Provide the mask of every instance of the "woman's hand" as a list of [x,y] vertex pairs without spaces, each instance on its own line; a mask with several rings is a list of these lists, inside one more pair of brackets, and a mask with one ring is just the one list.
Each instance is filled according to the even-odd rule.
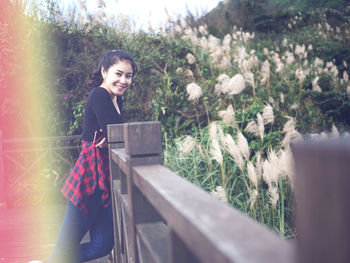
[[108,145],[106,141],[106,140],[105,136],[100,142],[95,145],[95,147],[104,148],[106,148]]

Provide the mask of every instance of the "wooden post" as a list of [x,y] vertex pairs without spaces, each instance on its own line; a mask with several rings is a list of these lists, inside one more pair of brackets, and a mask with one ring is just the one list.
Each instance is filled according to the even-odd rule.
[[6,209],[6,186],[5,169],[4,157],[3,148],[3,143],[2,132],[0,129],[0,208],[5,207]]
[[130,156],[130,162],[129,173],[127,177],[128,181],[128,192],[130,203],[130,223],[131,227],[130,232],[132,247],[132,257],[134,263],[139,263],[139,252],[137,248],[137,234],[136,225],[139,224],[160,221],[161,218],[148,201],[140,192],[138,188],[135,186],[132,173],[132,167],[138,164],[146,165],[149,164],[161,164],[162,160],[160,155],[162,151],[161,127],[159,122],[138,122],[134,123],[129,123],[124,126],[125,144],[125,153]]
[[124,124],[115,124],[113,125],[107,125],[107,134],[108,144],[110,173],[111,189],[111,194],[113,214],[114,238],[114,252],[112,257],[114,262],[120,262],[120,258],[122,254],[122,247],[121,236],[119,232],[117,219],[118,213],[116,205],[117,201],[115,200],[113,184],[115,179],[120,179],[120,172],[118,168],[111,158],[111,150],[118,148],[124,148]]
[[350,204],[349,200],[350,178],[350,139],[340,139],[336,140],[331,140],[305,143],[292,146],[295,160],[296,188],[296,207],[297,253],[298,263],[308,263],[312,262],[323,263],[341,263],[350,262]]

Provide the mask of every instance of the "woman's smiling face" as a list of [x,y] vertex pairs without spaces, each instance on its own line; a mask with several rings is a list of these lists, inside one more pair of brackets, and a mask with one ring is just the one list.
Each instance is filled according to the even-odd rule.
[[127,88],[129,88],[132,82],[133,72],[133,70],[131,64],[128,60],[119,60],[118,62],[114,64],[106,70],[102,67],[101,71],[103,78],[103,82],[100,86],[106,89],[108,92],[112,97],[117,96],[121,96]]

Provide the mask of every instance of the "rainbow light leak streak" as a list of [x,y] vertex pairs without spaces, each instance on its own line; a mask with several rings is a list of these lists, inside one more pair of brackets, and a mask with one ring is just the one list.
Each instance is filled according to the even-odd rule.
[[[50,82],[50,75],[48,67],[43,66],[42,60],[45,53],[43,49],[43,37],[40,31],[30,19],[26,18],[20,10],[7,0],[0,0],[0,104],[1,112],[0,116],[2,135],[2,139],[46,136],[48,124],[44,124],[45,115],[49,112],[47,106],[47,96],[50,95],[48,89]],[[55,241],[58,226],[53,226],[46,223],[57,215],[49,210],[56,211],[51,207],[44,208],[34,205],[38,198],[35,194],[27,194],[22,196],[26,204],[22,206],[14,207],[14,203],[6,202],[7,207],[0,207],[0,262],[28,262],[35,259],[43,260],[49,255]],[[27,187],[30,191],[34,188],[46,188],[51,186],[39,185],[33,185],[33,176],[28,175],[20,179],[21,187],[14,186],[16,190]],[[42,175],[44,169],[49,169],[39,164],[34,167],[31,174]],[[6,181],[10,180],[7,176],[5,173]],[[31,153],[32,157],[39,154]],[[5,157],[3,162],[9,162]],[[30,147],[38,146],[34,143]],[[41,181],[36,178],[37,183]]]

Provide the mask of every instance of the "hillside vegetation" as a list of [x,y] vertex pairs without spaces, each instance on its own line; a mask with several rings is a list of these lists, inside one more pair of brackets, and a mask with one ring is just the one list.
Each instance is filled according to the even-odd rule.
[[[33,31],[41,40],[39,50],[47,50],[48,56],[42,56],[38,67],[51,67],[54,79],[48,85],[41,87],[41,92],[47,95],[47,102],[53,110],[37,117],[49,124],[51,134],[77,134],[81,132],[83,109],[87,92],[85,88],[87,75],[97,63],[98,57],[104,50],[122,48],[133,54],[139,68],[134,84],[125,97],[125,121],[157,120],[162,122],[165,165],[182,176],[234,206],[253,218],[267,225],[284,236],[293,238],[295,234],[293,219],[293,163],[290,144],[295,141],[330,137],[347,136],[350,125],[350,89],[348,65],[350,61],[350,8],[335,9],[327,8],[311,9],[303,7],[302,2],[271,1],[271,5],[264,5],[262,1],[233,1],[223,2],[208,15],[198,19],[189,14],[187,18],[167,24],[161,32],[134,32],[126,20],[112,27],[105,16],[88,16],[87,20],[79,19],[79,14],[74,13],[65,18],[57,5],[48,0],[49,15],[39,17],[30,12],[25,18],[34,25],[23,40],[28,42]],[[12,49],[20,48],[21,43],[13,43]],[[1,33],[7,28],[1,23]]]

